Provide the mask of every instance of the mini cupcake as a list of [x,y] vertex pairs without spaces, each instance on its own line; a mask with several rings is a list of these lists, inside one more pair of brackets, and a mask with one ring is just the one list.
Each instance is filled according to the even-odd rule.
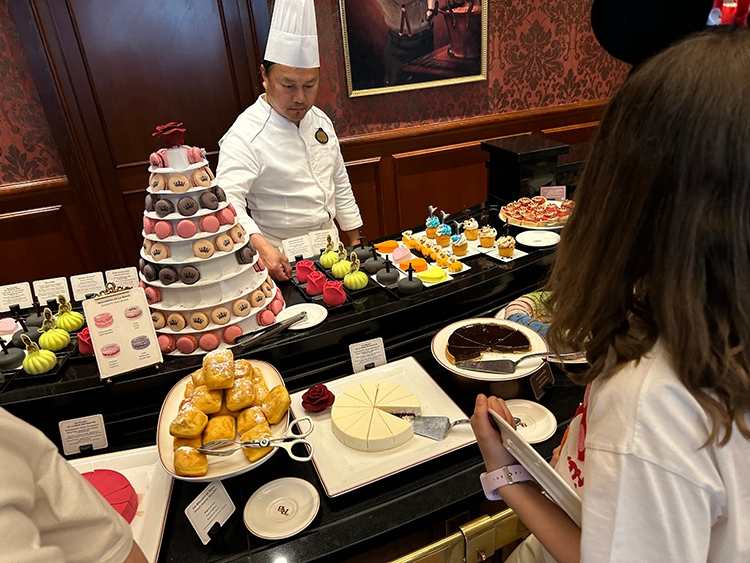
[[514,252],[516,242],[514,237],[510,236],[501,236],[497,241],[496,245],[498,252],[501,257],[511,257]]
[[440,221],[438,217],[433,214],[438,209],[431,205],[428,207],[429,215],[425,223],[426,227],[426,236],[430,239],[434,239],[436,235],[436,231],[440,224]]
[[435,237],[437,242],[440,246],[444,248],[450,246],[450,238],[452,234],[452,229],[450,226],[443,223],[444,224],[440,224],[436,231]]
[[464,234],[467,240],[474,241],[478,239],[479,227],[477,220],[473,218],[468,218],[470,219],[465,220],[463,224]]
[[451,245],[454,256],[465,256],[467,252],[468,247],[468,243],[467,238],[464,234],[456,234],[451,237]]
[[414,239],[412,230],[407,230],[402,232],[402,242],[408,247],[409,247],[409,243]]
[[480,246],[486,248],[493,248],[497,234],[497,230],[487,225],[481,228],[479,232],[478,237],[480,242]]

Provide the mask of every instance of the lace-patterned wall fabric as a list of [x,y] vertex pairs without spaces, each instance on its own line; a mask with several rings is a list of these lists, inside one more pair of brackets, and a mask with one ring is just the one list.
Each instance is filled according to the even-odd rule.
[[[488,0],[488,80],[435,88],[355,98],[348,97],[339,1],[316,2],[318,28],[331,31],[319,36],[321,59],[321,87],[316,102],[334,121],[339,138],[412,126],[609,98],[623,80],[631,67],[614,59],[602,49],[593,34],[590,23],[591,0]],[[380,64],[387,27],[375,0],[362,4],[362,19],[367,23],[357,30],[367,29],[366,39],[371,42],[367,49],[372,54],[373,64]],[[440,15],[434,22],[437,45],[440,26],[446,27]],[[354,25],[347,17],[347,26]]]
[[64,172],[31,72],[28,60],[15,23],[10,12],[7,0],[0,0],[0,185],[12,184],[62,176]]

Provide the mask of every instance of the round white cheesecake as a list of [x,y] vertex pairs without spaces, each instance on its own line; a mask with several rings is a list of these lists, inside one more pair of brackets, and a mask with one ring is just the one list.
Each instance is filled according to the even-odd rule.
[[388,450],[401,445],[413,437],[413,429],[410,422],[396,415],[419,415],[421,412],[419,399],[411,391],[396,383],[389,381],[367,382],[350,389],[336,398],[331,412],[332,430],[337,439],[347,446],[357,450],[372,452]]

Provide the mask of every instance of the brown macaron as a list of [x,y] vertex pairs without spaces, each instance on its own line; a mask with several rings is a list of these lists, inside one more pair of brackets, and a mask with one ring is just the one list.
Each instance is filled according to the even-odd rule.
[[249,301],[243,298],[235,300],[232,304],[232,310],[233,314],[237,316],[244,317],[248,315],[250,311],[251,307]]
[[234,248],[234,243],[231,237],[227,234],[221,234],[214,238],[214,245],[217,251],[227,252],[231,252]]
[[166,326],[167,320],[167,316],[163,312],[156,310],[152,310],[151,317],[153,324],[155,329],[162,329]]
[[198,169],[193,172],[191,178],[192,184],[197,187],[210,187],[211,179],[209,175],[206,171],[204,166],[204,168]]
[[231,313],[228,308],[222,306],[218,306],[212,310],[211,317],[212,321],[217,324],[222,325],[228,323],[231,318]]
[[191,186],[190,182],[186,176],[182,174],[173,174],[169,179],[167,183],[168,189],[175,193],[181,194],[187,192]]
[[157,192],[166,189],[166,185],[167,185],[165,177],[162,174],[152,173],[149,180],[149,186],[152,191]]
[[188,317],[188,322],[190,327],[195,330],[203,330],[209,323],[209,317],[204,313],[200,311],[193,311]]
[[171,330],[177,332],[183,330],[187,326],[187,322],[184,315],[178,312],[172,312],[167,318],[167,324]]

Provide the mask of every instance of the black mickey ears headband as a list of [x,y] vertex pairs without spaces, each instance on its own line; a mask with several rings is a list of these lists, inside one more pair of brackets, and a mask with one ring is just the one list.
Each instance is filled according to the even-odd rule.
[[685,36],[705,29],[709,14],[714,4],[713,0],[594,0],[591,10],[592,28],[597,39],[604,49],[614,57],[632,65],[637,65]]

